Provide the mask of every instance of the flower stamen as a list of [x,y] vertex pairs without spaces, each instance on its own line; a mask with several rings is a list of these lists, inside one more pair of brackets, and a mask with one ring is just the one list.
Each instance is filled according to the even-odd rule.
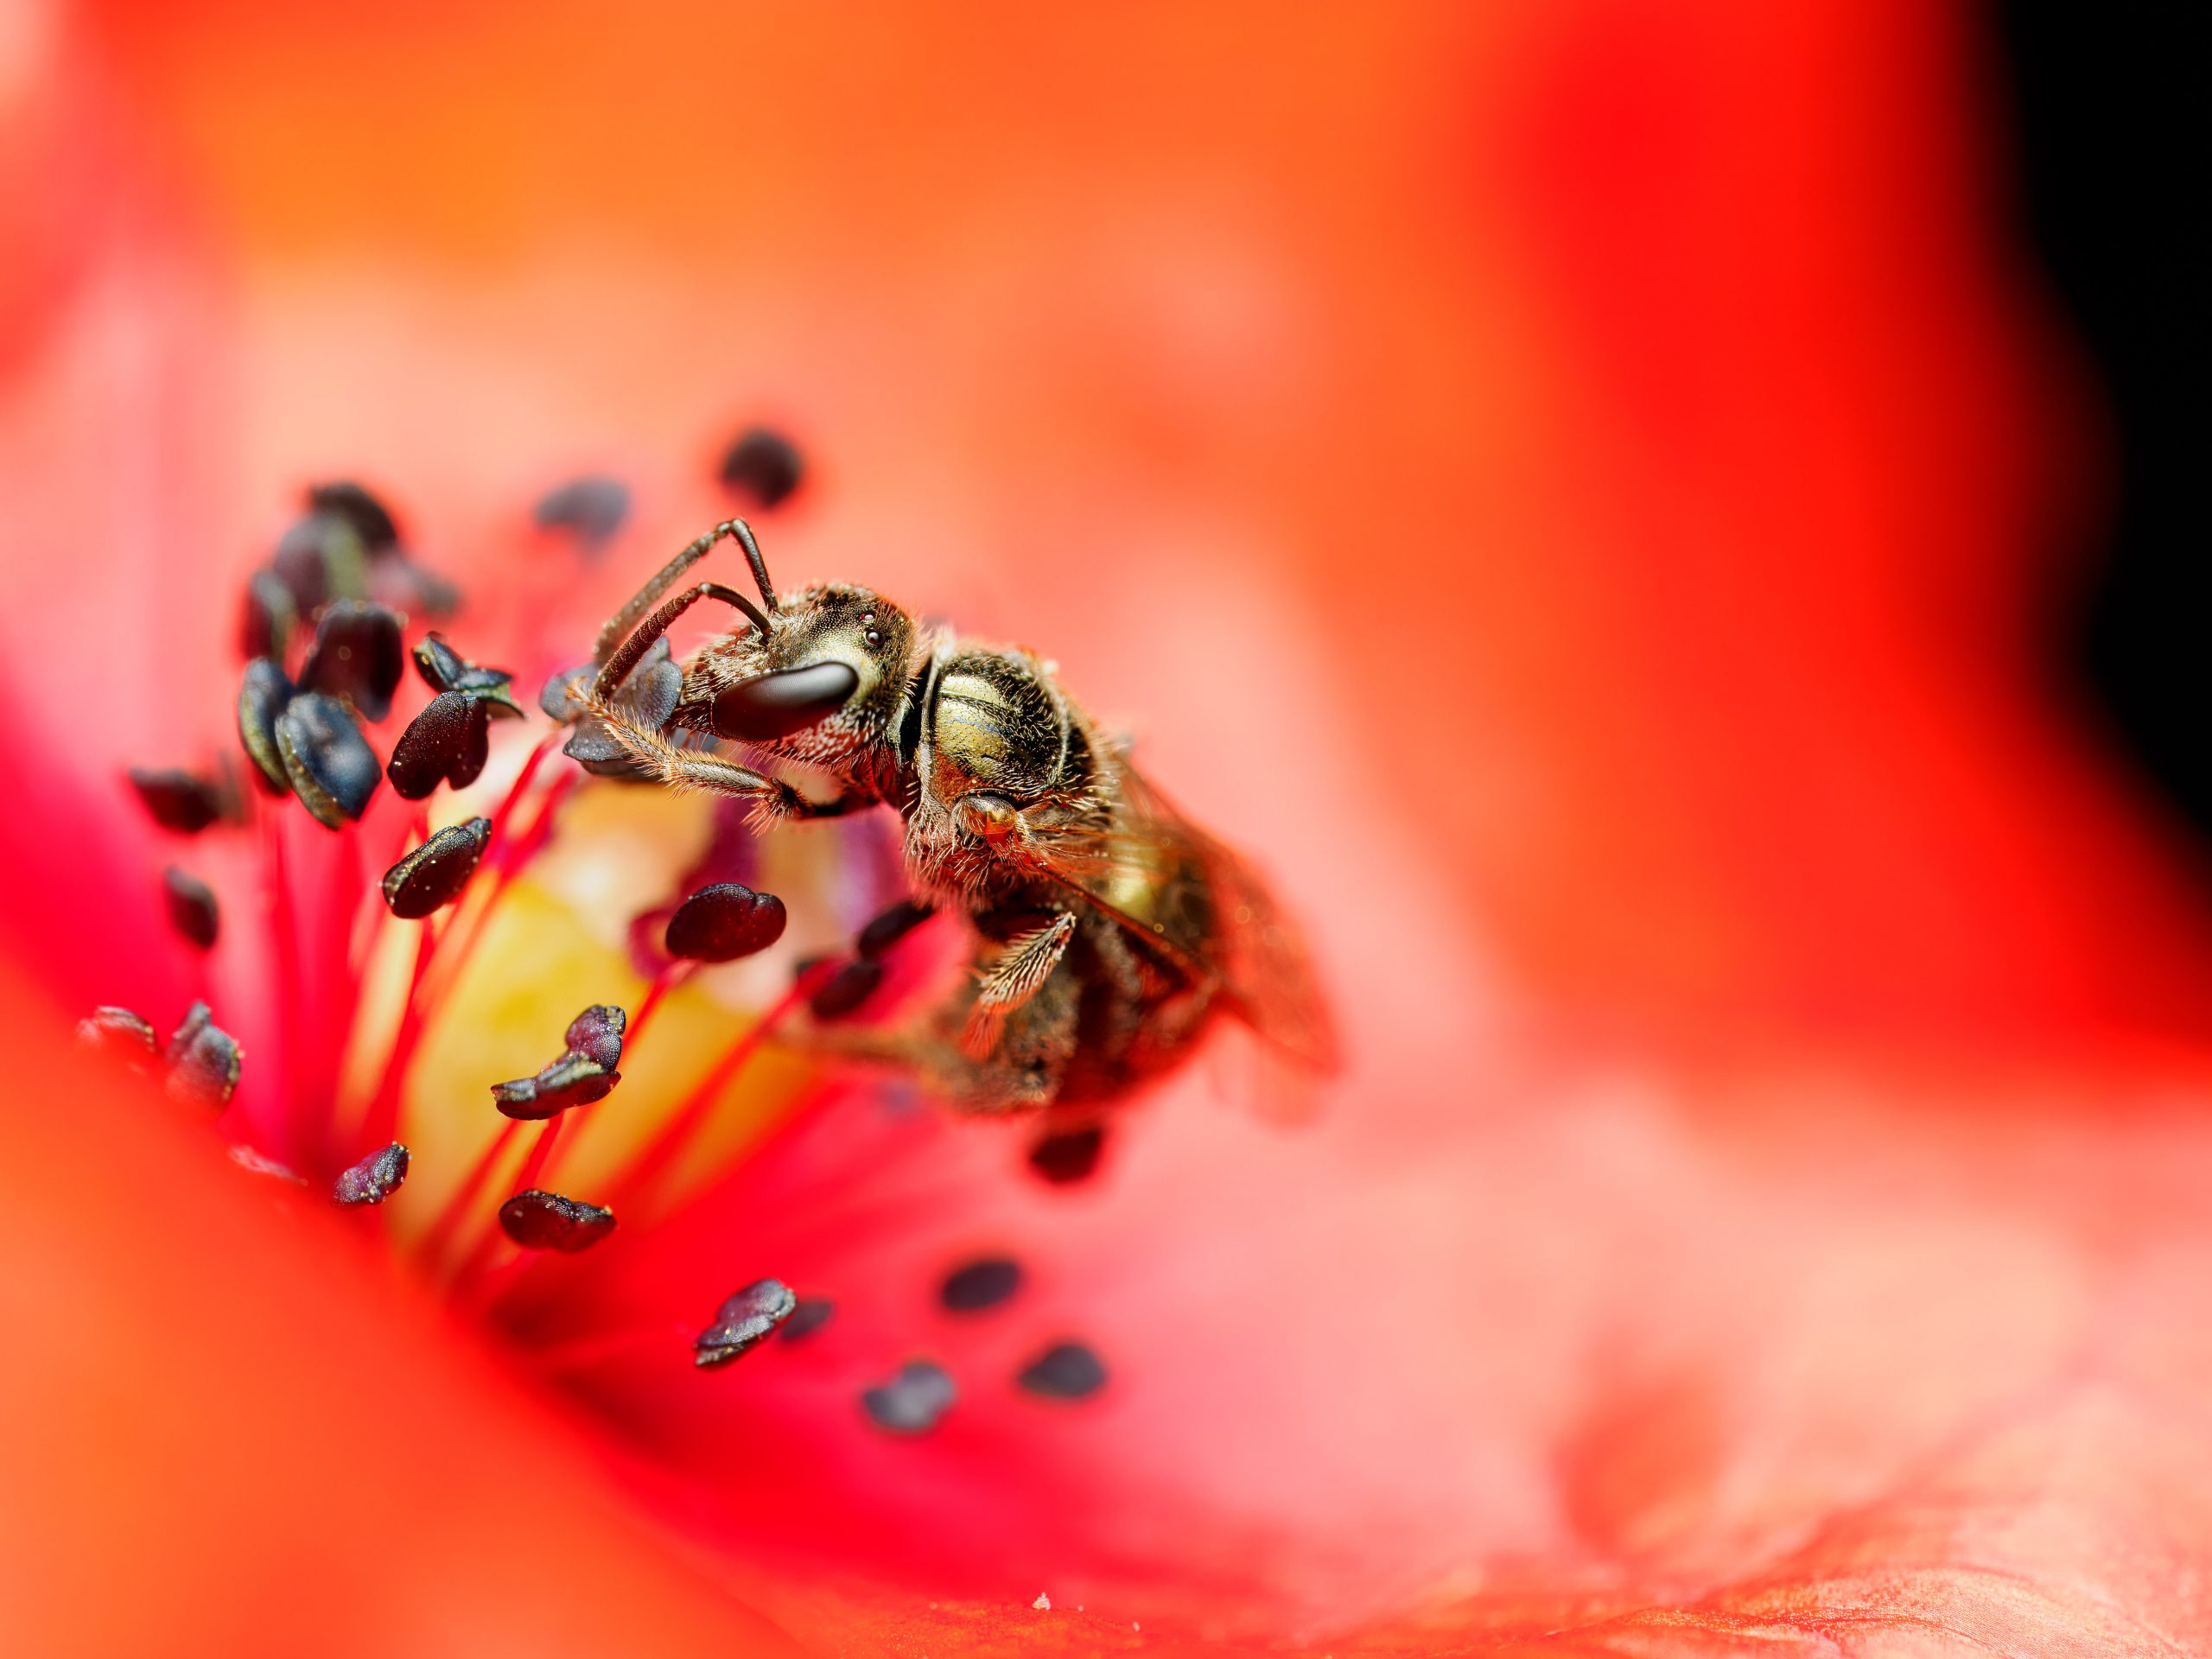
[[333,1185],[334,1201],[344,1206],[379,1205],[405,1182],[410,1162],[410,1150],[404,1145],[395,1141],[368,1155],[340,1173]]
[[907,1360],[892,1377],[863,1391],[860,1401],[869,1419],[886,1433],[903,1436],[918,1435],[931,1430],[957,1399],[957,1388],[946,1369],[929,1359]]
[[527,1186],[504,1202],[497,1214],[499,1228],[508,1239],[524,1250],[575,1254],[595,1246],[613,1233],[618,1224],[612,1208]]

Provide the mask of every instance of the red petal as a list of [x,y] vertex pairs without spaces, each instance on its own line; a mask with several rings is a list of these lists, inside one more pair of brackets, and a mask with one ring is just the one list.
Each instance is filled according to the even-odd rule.
[[[118,8],[110,41],[136,105],[214,201],[257,287],[242,353],[156,351],[164,373],[118,372],[99,346],[173,301],[178,278],[122,229],[83,232],[130,279],[62,315],[43,276],[0,339],[60,342],[16,379],[2,468],[48,556],[11,576],[10,618],[84,616],[89,570],[130,570],[107,671],[64,705],[22,675],[31,778],[106,778],[146,735],[182,741],[219,675],[157,647],[226,635],[226,569],[264,499],[334,464],[397,480],[444,548],[493,544],[558,458],[635,458],[660,504],[619,557],[677,542],[714,504],[669,480],[765,404],[829,451],[783,565],[860,575],[1049,648],[1098,707],[1147,712],[1161,779],[1259,851],[1319,917],[1357,1067],[1313,1132],[1276,1141],[1181,1092],[1147,1117],[1102,1192],[1048,1205],[990,1135],[825,1117],[635,1255],[584,1259],[575,1313],[652,1306],[765,1269],[836,1281],[851,1319],[713,1378],[594,1379],[588,1403],[707,1484],[653,1493],[746,1549],[760,1594],[864,1648],[1071,1637],[1101,1649],[1121,1620],[1064,1613],[1062,1580],[1206,1622],[1347,1618],[1425,1597],[1436,1621],[1374,1640],[1678,1650],[1929,1643],[2126,1653],[2201,1643],[2206,1399],[2190,1317],[2206,1293],[2203,929],[2153,834],[2021,677],[2028,543],[2063,416],[1980,229],[1955,21],[1923,6],[1841,4],[1695,15],[1643,5],[1341,20],[1309,36],[1162,17],[851,30],[668,10],[606,36],[551,11],[456,32],[444,13],[321,23],[284,10]],[[41,1240],[116,1254],[86,1302],[116,1332],[159,1267],[259,1295],[207,1344],[160,1325],[202,1405],[234,1398],[307,1445],[298,1395],[260,1382],[358,1281],[191,1215],[185,1243],[141,1192],[180,1147],[89,1155],[66,1119],[40,1120]],[[191,1614],[238,1561],[280,1560],[327,1614],[361,1499],[260,1465],[195,1471],[238,1506],[231,1550],[144,1599]],[[918,1325],[985,1378],[934,1440],[871,1439],[849,1400]],[[513,1562],[455,1581],[443,1510],[373,1509],[425,1623],[467,1630],[517,1592]],[[1094,1410],[1051,1416],[989,1391],[1031,1340],[1065,1325],[1112,1356],[1117,1382]],[[1021,1319],[938,1332],[925,1292],[950,1251],[1003,1242],[1033,1265]],[[137,923],[52,899],[84,858],[7,868],[105,950],[34,935],[48,983],[139,971]],[[145,1501],[105,1411],[28,1490],[104,1516]],[[238,362],[252,398],[239,473],[175,460],[194,387]],[[993,1611],[842,1609],[824,1561],[989,1593]],[[428,1467],[499,1439],[506,1400],[458,1391],[419,1404]],[[614,1545],[616,1599],[565,1580],[546,1593],[653,1620],[670,1589]],[[72,1586],[112,1567],[100,1540],[63,1526],[30,1559]],[[180,1452],[168,1388],[118,1391],[137,1443]],[[143,861],[54,784],[54,842]],[[530,593],[509,600],[521,642],[550,656],[564,636]],[[360,1422],[373,1400],[280,1365]],[[2134,1051],[2113,1029],[2179,1035],[2191,1058]],[[331,124],[332,105],[437,118]],[[465,1363],[421,1341],[402,1374]]]
[[[438,1650],[664,1652],[791,1650],[764,1621],[697,1577],[635,1522],[569,1427],[488,1368],[365,1249],[353,1215],[229,1161],[204,1126],[64,1047],[57,1013],[7,964],[0,963],[0,1005],[10,1009],[11,1109],[0,1116],[0,1300],[12,1359],[0,1376],[0,1548],[11,1565],[3,1605],[12,1647],[24,1652],[199,1652],[274,1656]],[[548,1572],[552,1559],[588,1561],[588,1572]]]

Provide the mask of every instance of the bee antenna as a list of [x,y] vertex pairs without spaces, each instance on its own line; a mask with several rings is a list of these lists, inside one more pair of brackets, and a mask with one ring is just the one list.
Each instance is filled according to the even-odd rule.
[[[749,525],[741,518],[728,521],[731,532],[742,549],[760,591],[768,610],[772,613],[779,607],[779,602],[770,579],[765,560]],[[763,632],[767,631],[765,618],[762,621]]]
[[[722,537],[730,536],[740,542],[771,614],[779,605],[768,578],[764,560],[748,525],[740,518],[721,523],[687,545],[603,625],[594,646],[593,662],[606,664],[639,623],[683,573],[708,554]],[[753,611],[748,602],[742,608],[766,632],[770,615]],[[652,644],[649,637],[640,649]]]
[[720,583],[702,583],[707,596],[721,601],[743,613],[764,636],[772,631],[772,618],[741,592]]

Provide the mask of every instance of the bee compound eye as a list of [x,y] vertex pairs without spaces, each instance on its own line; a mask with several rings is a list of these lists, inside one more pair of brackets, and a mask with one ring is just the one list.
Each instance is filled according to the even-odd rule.
[[713,703],[713,723],[716,734],[742,741],[770,741],[815,726],[838,712],[859,688],[859,675],[847,664],[832,661],[770,673],[743,681],[720,694]]

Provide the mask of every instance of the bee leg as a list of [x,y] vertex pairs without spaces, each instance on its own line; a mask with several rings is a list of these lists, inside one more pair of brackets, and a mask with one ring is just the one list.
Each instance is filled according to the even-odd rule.
[[1065,956],[1077,925],[1073,913],[1063,912],[1047,925],[1011,941],[982,980],[961,1033],[960,1048],[969,1059],[985,1063],[997,1052],[1008,1018],[1031,1001]]
[[817,1025],[785,1026],[779,1039],[816,1055],[893,1069],[916,1079],[925,1090],[966,1116],[1003,1116],[1050,1107],[1057,1093],[1060,1073],[1074,1047],[1078,998],[1071,985],[1041,985],[1006,1016],[997,1052],[979,1059],[944,1036],[963,1014],[958,1002],[938,1010],[917,1026],[885,1028]]
[[858,1027],[789,1023],[779,1032],[778,1040],[819,1058],[892,1070],[915,1080],[928,1092],[968,1115],[1000,1115],[1034,1109],[1050,1103],[1051,1084],[1031,1072],[973,1060],[927,1027]]
[[660,733],[634,722],[598,693],[588,688],[579,690],[580,700],[605,727],[630,758],[653,778],[678,791],[696,790],[736,797],[754,803],[757,820],[836,816],[868,803],[849,797],[820,804],[809,800],[790,785],[712,752],[680,747]]

